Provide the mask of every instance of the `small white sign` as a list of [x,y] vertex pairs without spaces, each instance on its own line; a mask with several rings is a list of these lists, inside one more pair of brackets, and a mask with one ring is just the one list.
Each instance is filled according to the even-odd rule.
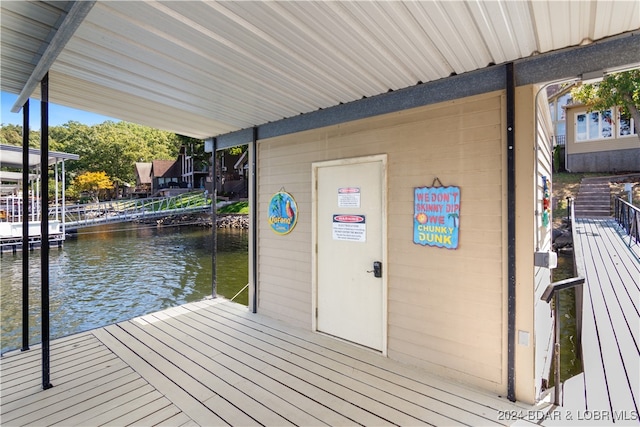
[[360,205],[361,195],[360,188],[356,187],[343,187],[338,189],[338,208],[360,208],[361,204]]
[[347,215],[333,214],[333,240],[362,242],[366,242],[366,230],[365,215]]

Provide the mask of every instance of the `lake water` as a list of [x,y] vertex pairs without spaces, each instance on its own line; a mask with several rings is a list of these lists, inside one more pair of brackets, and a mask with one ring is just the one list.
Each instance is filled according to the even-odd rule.
[[[77,238],[66,239],[63,248],[50,248],[50,331],[52,339],[122,321],[177,305],[200,300],[210,295],[212,290],[211,229],[200,227],[163,227],[128,224],[113,224],[79,230]],[[22,253],[13,254],[4,252],[0,261],[1,284],[0,313],[1,338],[0,353],[22,347]],[[218,245],[217,266],[217,290],[219,295],[230,299],[248,283],[248,231],[233,229],[219,229],[217,236]],[[29,280],[30,344],[40,343],[40,250],[29,252]],[[245,289],[234,301],[247,305],[248,293]]]

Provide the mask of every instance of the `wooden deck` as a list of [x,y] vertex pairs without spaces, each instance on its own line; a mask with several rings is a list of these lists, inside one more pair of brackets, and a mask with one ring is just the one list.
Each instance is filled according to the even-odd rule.
[[[308,331],[297,329],[247,311],[246,307],[224,300],[210,300],[182,306],[114,325],[52,341],[51,381],[54,388],[41,390],[41,354],[39,349],[3,355],[1,362],[1,396],[0,422],[3,426],[24,425],[279,425],[508,425],[514,423],[517,414],[531,414],[534,408],[441,379],[418,369],[394,362],[376,353]],[[520,419],[516,425],[530,425]]]
[[564,407],[577,411],[582,410],[611,419],[596,420],[598,425],[640,425],[638,409],[640,400],[640,261],[634,248],[629,248],[620,235],[615,221],[610,218],[592,218],[588,219],[577,219],[574,224],[574,248],[578,266],[578,273],[586,279],[583,288],[582,345],[584,374],[569,381],[564,394]]

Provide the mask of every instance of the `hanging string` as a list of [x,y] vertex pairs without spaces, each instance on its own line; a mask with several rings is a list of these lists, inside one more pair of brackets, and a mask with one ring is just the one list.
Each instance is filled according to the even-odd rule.
[[438,183],[441,188],[443,185],[439,179],[440,178],[436,177],[434,179],[431,187],[436,187],[436,183]]

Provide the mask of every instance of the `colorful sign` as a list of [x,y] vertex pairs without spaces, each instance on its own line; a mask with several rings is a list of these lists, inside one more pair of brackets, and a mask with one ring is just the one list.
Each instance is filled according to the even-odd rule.
[[454,249],[458,247],[458,241],[460,221],[460,187],[417,187],[414,192],[414,243],[419,244]]
[[333,214],[333,225],[332,230],[333,240],[364,242],[366,241],[366,223],[364,215]]
[[280,191],[272,196],[269,206],[269,210],[268,221],[271,228],[275,233],[282,235],[290,233],[294,228],[296,224],[298,215],[298,210],[296,202],[290,194],[284,191]]

